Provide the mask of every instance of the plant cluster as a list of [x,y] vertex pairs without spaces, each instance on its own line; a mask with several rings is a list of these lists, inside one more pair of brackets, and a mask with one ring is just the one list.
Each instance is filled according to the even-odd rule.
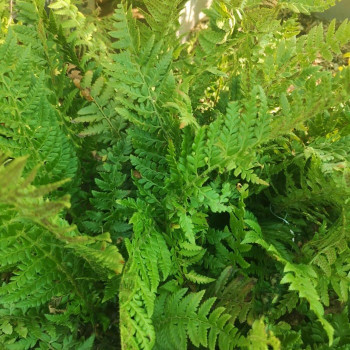
[[178,37],[178,19],[185,0],[120,1],[112,17],[100,17],[98,9],[86,14],[82,5],[72,0],[19,0],[9,3],[1,0],[0,61],[0,348],[12,350],[39,349],[85,350],[90,349],[158,350],[191,349],[347,349],[350,345],[349,301],[350,240],[350,68],[346,64],[336,72],[317,62],[341,61],[350,38],[350,22],[315,25],[307,34],[302,34],[298,14],[326,10],[334,0],[215,0],[206,12],[207,22],[184,39]]

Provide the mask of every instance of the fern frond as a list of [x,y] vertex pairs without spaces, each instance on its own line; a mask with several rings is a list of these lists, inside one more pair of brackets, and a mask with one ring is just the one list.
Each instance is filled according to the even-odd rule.
[[[91,285],[91,271],[86,263],[99,272],[98,279],[102,279],[120,273],[123,267],[124,262],[116,247],[108,244],[110,240],[109,235],[90,237],[78,235],[74,228],[62,219],[59,214],[63,208],[69,207],[68,196],[64,197],[59,200],[51,201],[45,198],[52,191],[61,186],[63,182],[36,187],[32,185],[35,175],[33,170],[27,178],[22,178],[22,173],[25,166],[26,158],[10,159],[2,157],[2,164],[0,168],[0,205],[2,209],[0,218],[1,226],[0,240],[1,260],[1,271],[9,275],[9,280],[0,287],[1,304],[4,309],[25,312],[37,313],[41,318],[45,309],[53,299],[62,299],[62,307],[71,310],[64,309],[60,322],[58,317],[47,317],[50,321],[64,326],[71,325],[80,317],[81,307],[86,314],[90,304],[95,302],[97,296],[93,293],[89,295],[89,289]],[[20,347],[25,341],[19,340],[15,345]],[[77,303],[78,307],[71,308],[67,307]]]
[[37,346],[46,347],[50,344],[55,344],[56,348],[61,350],[65,349],[70,350],[79,349],[84,350],[88,350],[92,349],[95,337],[92,336],[85,340],[84,338],[79,338],[76,333],[75,329],[77,325],[70,322],[68,324],[56,325],[37,314],[27,315],[24,319],[23,315],[15,311],[10,314],[6,313],[6,310],[2,309],[0,311],[1,318],[0,333],[0,344],[5,349],[14,350],[31,349]]
[[217,345],[219,349],[233,349],[242,344],[242,339],[237,330],[229,321],[231,316],[225,313],[224,307],[215,308],[213,311],[210,311],[215,301],[215,298],[208,299],[201,304],[204,292],[192,293],[185,296],[187,289],[182,289],[173,294],[163,293],[157,298],[153,317],[157,336],[156,341],[155,349],[187,349],[187,344],[188,338],[195,347],[203,346],[209,349],[215,349]]
[[170,29],[172,29],[171,33],[175,32],[172,26],[174,26],[178,20],[179,15],[183,5],[183,0],[168,1],[164,1],[156,0],[155,1],[149,0],[145,0],[144,3],[147,9],[147,12],[143,11],[142,12],[147,22],[151,28],[153,32],[161,34],[163,37],[167,35]]
[[121,236],[127,236],[131,228],[127,221],[131,214],[120,204],[120,201],[131,194],[131,190],[125,186],[127,176],[122,172],[124,163],[129,160],[130,146],[130,141],[127,139],[119,142],[111,149],[107,150],[106,154],[102,155],[102,159],[105,159],[99,172],[99,178],[94,179],[99,189],[93,191],[90,202],[95,210],[88,210],[85,218],[82,223],[85,228],[90,232],[97,234],[104,232],[109,232],[115,240]]
[[264,350],[272,347],[273,350],[277,350],[281,349],[281,344],[279,339],[275,337],[271,331],[266,332],[265,327],[266,327],[263,319],[255,320],[249,333],[247,338],[248,344],[248,349],[255,350],[255,349],[260,350]]
[[315,271],[311,266],[302,264],[295,264],[284,259],[279,253],[274,246],[268,244],[262,237],[258,227],[255,225],[251,227],[255,230],[248,233],[243,243],[255,243],[260,245],[280,262],[284,265],[284,272],[285,274],[280,283],[282,284],[286,283],[290,284],[289,290],[298,292],[300,297],[304,298],[309,302],[310,308],[316,315],[318,319],[327,333],[329,339],[329,343],[332,344],[333,340],[334,329],[324,316],[324,309],[316,289],[317,281],[317,275]]
[[[249,311],[251,311],[253,304],[252,298],[250,294],[253,288],[256,281],[253,279],[245,278],[242,276],[237,277],[233,279],[226,285],[225,280],[223,282],[221,286],[219,281],[223,276],[221,275],[217,281],[215,287],[215,291],[214,295],[217,297],[217,307],[225,307],[227,313],[231,314],[231,318],[230,322],[234,323],[237,318],[240,323],[246,322]],[[225,275],[226,269],[221,273]]]
[[[161,280],[165,280],[171,272],[171,256],[165,240],[160,233],[156,231],[154,225],[147,217],[145,211],[134,214],[130,222],[133,224],[135,235],[131,243],[127,238],[126,243],[129,255],[129,259],[122,280],[120,288],[119,297],[121,305],[120,312],[120,317],[122,322],[121,333],[123,348],[128,349],[152,349],[155,342],[155,336],[154,329],[151,318],[154,310],[154,304],[158,287]],[[141,206],[145,210],[144,204],[139,203],[138,206]]]
[[84,86],[83,89],[88,89],[92,101],[87,103],[87,105],[78,111],[78,116],[71,122],[78,123],[90,124],[81,131],[80,131],[79,136],[83,137],[102,134],[102,140],[110,139],[112,135],[116,135],[124,128],[125,124],[120,118],[116,112],[115,109],[117,105],[114,100],[114,89],[106,84],[103,77],[99,77],[93,84],[87,84],[87,82],[83,81]]
[[[70,141],[59,126],[57,114],[54,108],[49,102],[46,96],[50,94],[46,84],[46,77],[42,72],[35,77],[30,69],[34,68],[29,48],[26,49],[16,43],[16,37],[10,32],[0,50],[1,68],[1,74],[0,85],[1,89],[0,104],[2,106],[0,148],[5,153],[11,152],[12,156],[17,157],[25,155],[31,149],[31,156],[27,164],[30,168],[37,164],[44,164],[37,177],[47,183],[67,178],[74,178],[78,167],[78,162],[74,150]],[[10,55],[8,50],[13,51]]]
[[[258,147],[268,140],[270,119],[266,109],[266,105],[265,96],[262,90],[258,89],[261,94],[261,105],[257,107],[255,94],[247,103],[245,107],[246,111],[242,113],[240,104],[232,103],[228,107],[226,119],[222,117],[213,123],[209,130],[208,151],[208,157],[212,168],[219,168],[220,171],[224,171],[224,167],[228,170],[234,170],[234,174],[254,183],[267,184],[255,174],[252,169],[258,165],[251,160],[257,158]],[[258,134],[252,130],[259,130]]]
[[309,15],[313,12],[322,12],[334,5],[336,1],[334,0],[319,0],[315,1],[309,0],[304,0],[298,1],[291,0],[287,1],[284,1],[278,2],[278,6],[282,8],[287,8],[295,12],[299,13],[309,14]]

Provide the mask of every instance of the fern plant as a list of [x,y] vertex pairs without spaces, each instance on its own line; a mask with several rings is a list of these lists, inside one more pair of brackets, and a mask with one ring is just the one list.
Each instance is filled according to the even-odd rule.
[[0,345],[6,349],[228,349],[318,349],[347,347],[349,275],[349,126],[350,68],[335,71],[328,68],[342,57],[350,38],[349,21],[315,25],[306,33],[301,33],[299,14],[325,10],[335,3],[331,0],[308,1],[214,0],[203,23],[185,39],[178,37],[179,16],[186,1],[120,1],[112,17],[100,18],[97,13],[84,13],[79,3],[57,0],[48,5],[41,0],[27,0],[0,6],[4,20],[0,35],[0,116],[0,207],[0,266],[2,283],[0,289]]

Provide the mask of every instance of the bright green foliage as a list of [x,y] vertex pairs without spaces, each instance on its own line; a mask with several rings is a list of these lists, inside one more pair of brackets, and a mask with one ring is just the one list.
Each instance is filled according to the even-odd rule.
[[155,349],[162,349],[187,348],[187,337],[197,347],[202,346],[209,349],[215,349],[217,344],[220,349],[233,349],[244,344],[237,332],[237,330],[230,321],[231,315],[224,313],[225,307],[217,307],[214,311],[210,312],[216,298],[210,298],[200,304],[205,291],[189,294],[185,296],[187,289],[181,289],[168,297],[164,292],[157,301],[154,314],[154,321],[157,332],[157,341]]
[[[86,312],[96,303],[97,293],[90,294],[92,272],[89,268],[97,268],[101,277],[108,278],[107,273],[120,273],[123,265],[122,257],[114,246],[106,245],[110,240],[108,235],[91,237],[77,235],[73,230],[58,214],[64,208],[69,206],[69,198],[63,197],[58,201],[48,201],[44,196],[61,186],[63,182],[35,187],[31,184],[37,171],[33,171],[26,179],[21,177],[26,162],[26,158],[8,159],[4,156],[1,161],[0,173],[1,237],[0,243],[1,259],[1,270],[8,281],[0,288],[1,302],[1,314],[6,323],[6,328],[2,328],[3,335],[1,341],[5,348],[14,349],[31,348],[38,342],[44,346],[45,343],[57,343],[58,348],[74,349],[79,343],[69,336],[69,332],[76,334],[76,328],[79,317],[87,317]],[[27,312],[28,318],[22,317]]]
[[58,115],[48,99],[51,92],[47,87],[47,77],[44,72],[39,72],[32,55],[30,47],[25,48],[17,44],[16,36],[11,31],[7,36],[5,43],[0,47],[1,74],[0,86],[1,92],[0,102],[1,106],[1,126],[0,149],[4,152],[10,152],[12,157],[17,157],[27,154],[30,149],[33,156],[29,159],[28,166],[45,163],[37,176],[45,183],[62,179],[74,177],[78,166],[78,162],[72,145],[59,127]]
[[308,1],[216,0],[205,12],[208,20],[186,38],[178,38],[178,18],[185,1],[119,1],[112,17],[98,18],[73,1],[54,1],[47,8],[42,0],[23,0],[10,9],[1,2],[0,9],[4,19],[0,34],[0,152],[0,212],[0,346],[5,349],[180,349],[346,349],[349,345],[349,292],[350,104],[350,69],[334,70],[350,40],[350,22],[314,25],[307,33],[301,33],[298,14],[325,10],[335,2],[331,0]]
[[248,338],[249,346],[248,344],[248,349],[252,349],[263,350],[271,348],[275,350],[280,349],[280,342],[270,331],[266,332],[264,323],[263,318],[259,320],[255,320],[249,333]]

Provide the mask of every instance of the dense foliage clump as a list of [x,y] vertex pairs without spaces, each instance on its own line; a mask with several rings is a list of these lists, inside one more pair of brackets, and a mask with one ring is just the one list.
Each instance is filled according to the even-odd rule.
[[66,0],[24,0],[8,3],[1,0],[0,63],[0,263],[0,349],[162,349],[348,349],[350,345],[349,303],[350,240],[350,71],[347,61],[346,46],[350,40],[350,22],[314,25],[306,34],[302,33],[298,15],[325,10],[335,2],[331,0],[266,1],[258,0],[214,0],[205,21],[185,38],[178,38],[179,15],[186,1],[168,0],[120,1],[111,17],[99,16],[99,9]]

